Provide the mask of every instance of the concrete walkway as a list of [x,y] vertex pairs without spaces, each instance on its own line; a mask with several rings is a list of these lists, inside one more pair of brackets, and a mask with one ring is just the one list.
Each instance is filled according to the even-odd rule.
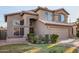
[[74,40],[74,42],[72,42],[73,47],[68,48],[65,52],[66,53],[72,53],[75,49],[79,48],[79,40],[77,39],[78,40]]
[[74,39],[67,39],[69,40],[64,40],[56,43],[54,44],[49,45],[48,48],[50,48],[59,44],[66,44],[70,43],[74,41]]

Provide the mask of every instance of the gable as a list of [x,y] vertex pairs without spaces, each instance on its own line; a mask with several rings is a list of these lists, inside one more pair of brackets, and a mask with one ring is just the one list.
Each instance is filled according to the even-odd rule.
[[69,14],[66,10],[62,8],[63,9],[54,10],[55,14],[56,13],[62,14],[69,15]]
[[33,11],[38,12],[36,11],[41,10],[53,12],[60,12],[61,11],[65,14],[69,15],[69,14],[64,8],[53,10],[51,10],[45,7],[46,8],[40,7],[39,7]]

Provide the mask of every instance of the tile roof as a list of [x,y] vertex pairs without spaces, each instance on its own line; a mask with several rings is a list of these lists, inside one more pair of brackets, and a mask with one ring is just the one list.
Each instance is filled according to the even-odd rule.
[[43,22],[45,24],[49,24],[54,25],[52,24],[59,25],[69,26],[73,26],[74,24],[67,23],[63,23],[55,22],[45,21],[40,19],[39,21]]

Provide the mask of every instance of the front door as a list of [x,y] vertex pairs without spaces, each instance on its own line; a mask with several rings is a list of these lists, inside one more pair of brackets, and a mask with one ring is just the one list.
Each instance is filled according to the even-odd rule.
[[28,32],[33,33],[35,33],[35,29],[34,31],[36,19],[31,18],[30,21],[30,31]]

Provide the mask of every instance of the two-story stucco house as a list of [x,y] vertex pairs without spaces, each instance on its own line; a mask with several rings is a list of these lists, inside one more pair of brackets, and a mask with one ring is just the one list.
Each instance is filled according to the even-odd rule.
[[69,13],[64,9],[63,8],[55,10],[49,10],[48,8],[44,7],[39,7],[33,10],[19,12],[8,14],[5,15],[5,22],[7,22],[7,38],[13,38],[20,37],[27,38],[27,34],[31,32],[37,34],[38,35],[53,34],[58,34],[60,39],[67,39],[72,37],[73,35],[73,25],[69,24],[68,24],[67,20],[68,22],[68,17]]

